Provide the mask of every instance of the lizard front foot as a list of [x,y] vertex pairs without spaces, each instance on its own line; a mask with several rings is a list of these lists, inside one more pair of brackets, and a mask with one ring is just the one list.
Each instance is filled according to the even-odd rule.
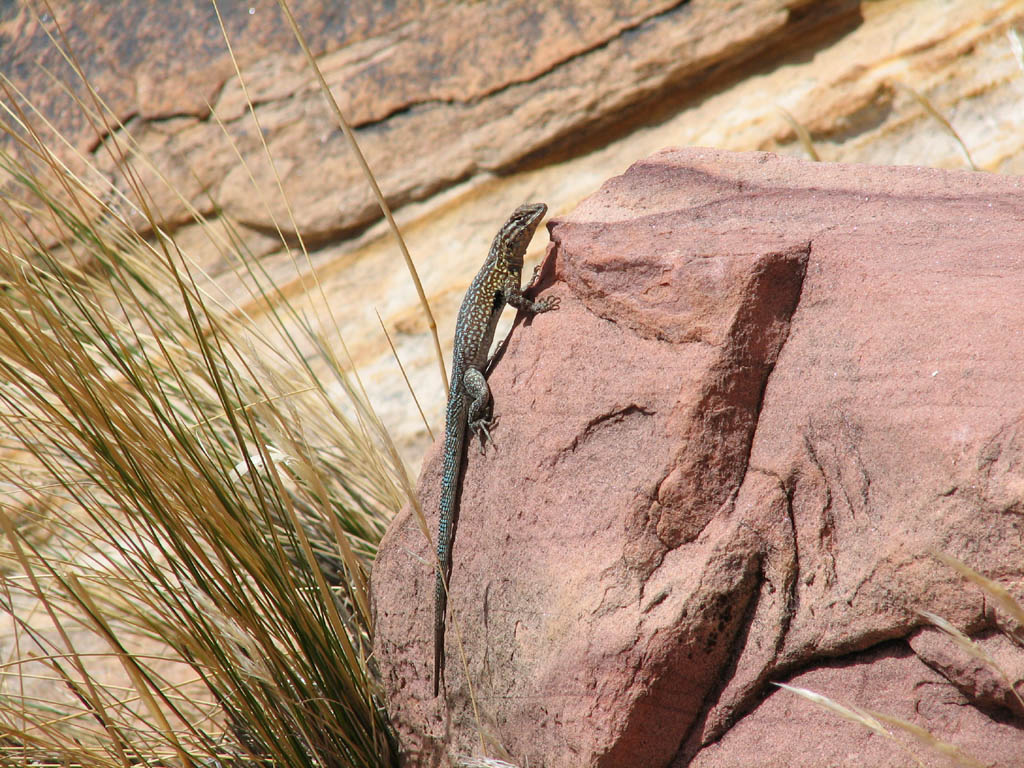
[[555,310],[560,307],[560,297],[554,296],[549,296],[533,303],[532,312],[536,314]]

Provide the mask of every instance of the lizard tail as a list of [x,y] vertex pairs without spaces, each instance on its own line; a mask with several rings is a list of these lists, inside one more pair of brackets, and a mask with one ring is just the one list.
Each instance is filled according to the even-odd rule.
[[445,581],[441,572],[439,571],[436,578],[435,595],[434,647],[434,670],[433,691],[435,698],[439,693],[440,680],[444,651],[445,619],[447,604],[447,593]]
[[[446,416],[446,427],[437,546],[434,631],[434,696],[438,696],[444,661],[444,642],[448,589],[452,563],[452,547],[457,516],[456,498],[461,472],[462,453],[466,423],[465,400],[454,392]],[[453,382],[457,373],[453,369]]]
[[[448,596],[448,587],[451,569],[451,555],[452,537],[454,526],[450,518],[447,523],[443,523],[439,531],[435,588],[434,647],[434,696],[438,696],[444,660],[444,645]],[[451,483],[444,483],[442,494],[444,501],[450,504],[454,496]],[[442,504],[449,509],[453,507]]]

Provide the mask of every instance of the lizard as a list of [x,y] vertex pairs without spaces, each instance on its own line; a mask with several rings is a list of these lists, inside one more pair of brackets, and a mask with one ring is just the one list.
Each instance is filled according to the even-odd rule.
[[[531,315],[557,309],[559,301],[556,296],[532,302],[521,287],[521,275],[526,249],[548,208],[543,202],[518,206],[495,236],[484,264],[473,280],[461,304],[456,323],[449,395],[447,400],[437,547],[434,635],[434,696],[438,696],[444,657],[444,640],[449,580],[451,572],[457,493],[462,474],[463,450],[467,429],[480,437],[480,452],[485,452],[488,441],[493,444],[490,431],[498,421],[485,415],[491,395],[484,375],[490,363],[488,356],[498,320],[506,303]],[[529,291],[538,283],[539,264],[525,290]]]

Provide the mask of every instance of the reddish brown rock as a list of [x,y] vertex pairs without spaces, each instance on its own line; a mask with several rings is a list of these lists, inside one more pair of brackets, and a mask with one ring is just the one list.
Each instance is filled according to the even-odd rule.
[[[86,101],[89,93],[53,41],[65,47],[111,113],[111,120],[126,121],[134,115],[147,122],[186,115],[202,119],[234,70],[213,3],[189,0],[160,5],[119,0],[52,0],[46,3],[6,3],[0,10],[0,69],[73,145],[82,149],[93,147],[100,138],[67,93],[53,84],[52,75]],[[312,50],[319,55],[386,31],[422,14],[422,4],[391,8],[386,16],[372,0],[351,0],[337,7],[314,0],[290,0],[289,4]],[[298,53],[294,37],[275,3],[223,4],[219,6],[225,30],[241,66],[286,52]]]
[[[971,688],[972,671],[963,664],[930,672],[901,641],[923,624],[916,611],[930,609],[975,634],[994,624],[983,598],[927,553],[941,548],[1021,593],[1022,496],[1018,469],[1024,458],[1021,308],[1024,304],[1024,189],[1019,179],[918,169],[811,164],[772,155],[679,149],[658,154],[611,181],[564,220],[554,222],[543,292],[563,298],[561,310],[518,325],[490,380],[499,422],[496,452],[468,454],[455,548],[445,694],[431,698],[432,557],[411,512],[400,514],[384,539],[373,575],[377,647],[392,712],[412,764],[434,765],[459,752],[507,753],[522,764],[620,766],[760,764],[760,758],[726,746],[770,722],[790,751],[822,758],[788,765],[830,765],[830,754],[857,754],[872,737],[847,724],[822,753],[820,730],[796,719],[773,720],[769,682],[832,662],[892,681],[892,697],[903,696],[925,672],[935,688],[907,717],[954,744],[963,723],[976,724],[995,756],[1005,754],[1020,732],[991,716],[994,692],[958,721],[939,705]],[[435,531],[440,462],[436,449],[426,463],[420,485],[422,507]],[[850,656],[886,641],[895,666],[876,673],[874,656]],[[858,704],[849,687],[840,698]]]
[[[968,700],[913,654],[903,642],[889,642],[865,652],[851,654],[839,660],[824,662],[785,681],[792,685],[818,692],[842,704],[855,704],[942,733],[958,746],[962,755],[981,758],[981,765],[1010,767],[1021,764],[1021,736],[1012,725],[996,720],[968,704]],[[719,742],[706,747],[688,768],[874,768],[905,768],[909,766],[948,768],[957,764],[898,732],[891,740],[831,714],[786,691],[776,690],[749,716],[735,725]]]
[[994,711],[1004,709],[1020,718],[1024,718],[1024,656],[1018,643],[997,631],[985,631],[972,640],[988,658],[983,660],[961,648],[946,634],[936,629],[928,627],[923,629],[910,639],[910,646],[920,659],[954,685],[972,703],[983,709]]

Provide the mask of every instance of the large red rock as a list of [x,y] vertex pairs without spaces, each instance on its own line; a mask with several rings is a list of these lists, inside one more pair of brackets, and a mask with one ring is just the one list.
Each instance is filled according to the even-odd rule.
[[[446,683],[440,699],[431,697],[432,555],[412,512],[402,512],[384,538],[373,574],[377,654],[409,764],[435,765],[458,753],[508,754],[521,764],[556,766],[762,765],[756,735],[769,722],[774,742],[790,745],[784,765],[871,764],[841,761],[878,737],[812,709],[805,718],[780,717],[771,683],[827,667],[829,688],[851,704],[877,680],[885,681],[893,711],[955,744],[966,727],[982,760],[1024,748],[1006,685],[920,631],[919,609],[933,611],[989,641],[995,618],[982,595],[928,554],[933,548],[951,553],[1021,595],[1024,438],[1024,215],[1021,179],[919,169],[814,164],[767,154],[674,149],[656,155],[609,182],[567,218],[553,223],[542,294],[562,297],[561,309],[518,324],[489,382],[495,399],[497,451],[468,454],[454,551]],[[421,505],[435,531],[441,455],[435,446],[419,479]],[[1001,651],[1021,689],[1020,647]],[[816,723],[829,722],[825,751]],[[974,706],[942,707],[949,697]],[[914,688],[925,672],[929,689]],[[811,706],[795,698],[786,709]]]

